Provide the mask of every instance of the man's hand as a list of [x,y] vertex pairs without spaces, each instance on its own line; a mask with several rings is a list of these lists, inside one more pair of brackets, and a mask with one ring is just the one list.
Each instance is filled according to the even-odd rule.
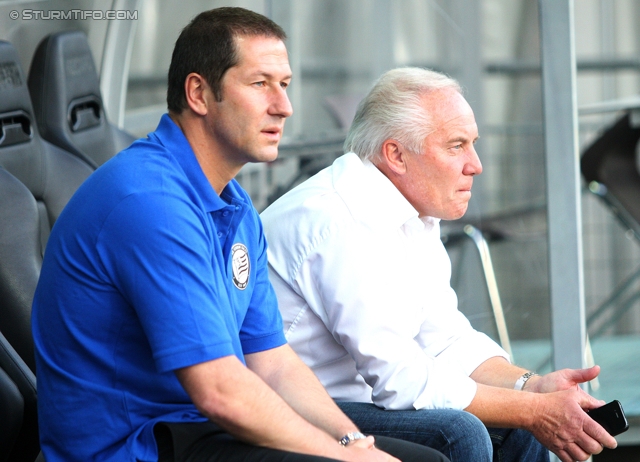
[[359,439],[352,442],[344,448],[345,453],[345,457],[340,457],[340,460],[359,462],[373,461],[376,462],[400,462],[399,460],[384,452],[374,447],[375,440],[373,436],[368,436],[364,439]]
[[[586,414],[585,410],[601,406],[601,402],[592,397],[577,387],[577,383],[567,389],[555,392],[550,392],[540,395],[537,400],[538,406],[532,410],[533,420],[530,430],[539,441],[553,452],[564,462],[580,461],[587,460],[591,454],[599,454],[604,447],[613,448],[617,446],[616,440]],[[562,382],[567,384],[575,379],[576,375],[569,374],[556,381],[549,381],[559,387]]]
[[[532,378],[525,384],[524,391],[540,393],[548,393],[576,388],[581,384],[595,379],[600,373],[600,366],[594,366],[587,369],[565,369],[557,371],[541,376]],[[603,401],[600,405],[605,403]]]

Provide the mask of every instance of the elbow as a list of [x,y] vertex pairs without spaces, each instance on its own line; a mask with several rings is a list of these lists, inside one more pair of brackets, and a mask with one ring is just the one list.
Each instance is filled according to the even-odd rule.
[[215,423],[226,429],[229,425],[242,420],[244,413],[243,404],[232,395],[214,390],[212,390],[204,394],[196,397],[192,397],[193,403],[198,411]]
[[416,409],[416,403],[424,393],[426,385],[427,379],[423,374],[416,374],[414,369],[400,369],[389,375],[365,379],[370,385],[372,389],[371,394],[372,402],[382,409],[389,410],[412,410]]

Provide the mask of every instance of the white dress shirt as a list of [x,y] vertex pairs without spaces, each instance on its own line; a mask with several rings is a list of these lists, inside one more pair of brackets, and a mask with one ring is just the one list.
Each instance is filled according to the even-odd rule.
[[456,294],[450,286],[451,264],[440,238],[439,219],[419,218],[417,212],[388,179],[371,162],[361,161],[357,155],[348,152],[330,166],[280,198],[261,214],[267,238],[270,277],[276,291],[288,342],[318,377],[331,396],[338,401],[371,402],[385,409],[466,408],[477,391],[476,383],[468,376],[485,360],[498,355],[509,359],[508,354],[487,336],[474,330],[464,315],[458,311]]

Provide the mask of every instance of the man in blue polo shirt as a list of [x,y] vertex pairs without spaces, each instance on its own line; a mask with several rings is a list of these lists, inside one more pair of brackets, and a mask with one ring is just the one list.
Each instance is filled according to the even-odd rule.
[[[168,115],[163,116],[156,131],[107,162],[82,185],[59,218],[50,237],[33,306],[33,326],[38,374],[41,444],[46,461],[125,460],[129,461],[216,460],[315,461],[323,460],[388,461],[398,460],[374,446],[374,437],[365,437],[331,400],[312,373],[285,344],[281,320],[266,269],[266,244],[258,216],[247,195],[233,178],[245,163],[275,160],[285,120],[293,112],[285,90],[291,77],[282,28],[261,15],[239,8],[222,8],[200,14],[184,29],[176,43],[169,72]],[[377,446],[405,460],[447,460],[426,448],[377,437]]]

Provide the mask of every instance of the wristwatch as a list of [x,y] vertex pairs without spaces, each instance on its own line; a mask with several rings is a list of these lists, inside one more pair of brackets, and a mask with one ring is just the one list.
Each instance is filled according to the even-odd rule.
[[346,446],[352,442],[359,439],[365,439],[366,437],[365,435],[359,432],[352,432],[348,433],[339,440],[339,442],[342,446]]
[[529,371],[529,372],[524,373],[520,378],[519,377],[515,384],[514,389],[519,391],[523,390],[524,387],[528,380],[532,377],[537,375],[539,375],[534,372]]

